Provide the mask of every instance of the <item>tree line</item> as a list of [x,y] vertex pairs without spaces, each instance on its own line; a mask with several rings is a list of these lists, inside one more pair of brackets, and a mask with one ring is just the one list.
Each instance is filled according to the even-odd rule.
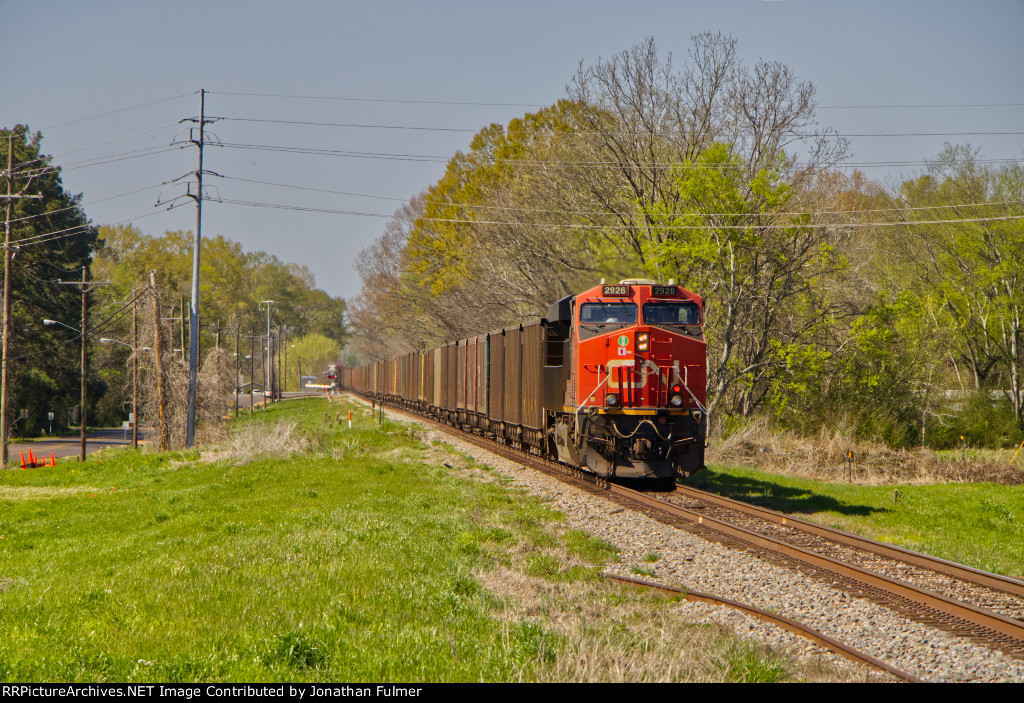
[[[30,436],[63,430],[79,422],[80,365],[81,291],[59,282],[81,280],[83,267],[90,281],[110,282],[90,287],[88,295],[88,423],[97,426],[121,425],[131,407],[131,357],[135,353],[141,370],[141,422],[155,424],[157,412],[155,392],[154,313],[151,306],[150,271],[154,271],[161,303],[158,323],[162,326],[164,373],[168,381],[170,412],[183,414],[187,340],[182,345],[182,334],[187,335],[187,302],[190,298],[192,234],[184,230],[149,236],[133,225],[93,226],[81,204],[81,196],[72,196],[62,187],[60,170],[41,150],[42,135],[20,125],[0,132],[0,164],[8,164],[8,135],[13,135],[14,186],[42,194],[42,198],[14,200],[11,215],[11,330],[8,359],[10,436]],[[272,299],[271,324],[278,344],[287,345],[288,364],[280,370],[292,391],[298,387],[298,374],[317,375],[336,359],[347,340],[345,301],[316,288],[314,277],[305,266],[283,262],[264,252],[245,252],[240,244],[222,236],[203,238],[201,257],[201,336],[200,409],[210,425],[223,417],[228,397],[240,380],[235,376],[235,335],[239,337],[240,377],[248,380],[251,354],[257,380],[263,377],[261,342],[250,338],[266,334],[267,317],[259,302]],[[132,300],[137,300],[138,351],[132,350]],[[172,444],[181,443],[172,432]]]
[[694,36],[687,59],[679,66],[659,53],[652,39],[580,70],[570,79],[565,100],[502,125],[488,125],[451,159],[442,178],[397,210],[380,238],[356,257],[364,288],[349,306],[358,359],[387,357],[545,314],[548,303],[598,282],[636,276],[675,280],[705,297],[709,373],[708,406],[719,431],[758,414],[771,417],[778,425],[809,433],[840,426],[859,438],[884,440],[894,446],[978,444],[1004,445],[1020,441],[1024,424],[1024,262],[1024,175],[1019,162],[985,163],[969,145],[947,145],[920,174],[891,189],[843,166],[850,144],[815,118],[815,88],[778,62],[742,63],[733,37],[709,33]]

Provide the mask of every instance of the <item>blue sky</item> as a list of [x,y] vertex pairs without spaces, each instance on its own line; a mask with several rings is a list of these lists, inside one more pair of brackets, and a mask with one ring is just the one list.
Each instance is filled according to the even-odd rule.
[[[44,134],[43,148],[64,168],[65,187],[82,195],[87,214],[98,224],[130,218],[149,234],[194,227],[194,207],[154,208],[159,193],[171,198],[182,190],[160,185],[195,168],[195,149],[166,149],[180,129],[178,121],[198,114],[200,87],[209,90],[206,114],[236,118],[374,125],[379,127],[331,127],[222,121],[209,128],[223,142],[408,155],[439,158],[374,158],[275,153],[239,148],[208,148],[205,167],[227,178],[207,178],[212,194],[227,199],[364,213],[347,215],[289,211],[211,202],[204,207],[204,236],[220,235],[311,268],[321,289],[349,298],[360,290],[351,259],[382,232],[388,213],[442,175],[445,157],[466,146],[474,131],[491,122],[502,122],[560,98],[581,60],[587,65],[651,37],[679,63],[685,60],[692,34],[711,30],[733,35],[747,64],[762,58],[783,62],[818,88],[819,120],[843,133],[1024,132],[1024,2],[742,0],[654,2],[317,2],[203,2],[0,0],[0,27],[4,28],[4,68],[0,75],[0,125],[26,124]],[[987,159],[1024,157],[1022,135],[869,137],[851,137],[854,162],[921,161],[937,154],[944,141],[973,143]],[[921,167],[865,168],[867,175],[889,182],[919,172]],[[335,191],[320,193],[259,184],[254,181]],[[230,93],[324,97],[328,99],[243,96]],[[428,127],[454,131],[382,129],[378,126]],[[110,162],[97,165],[82,162],[99,156]]]

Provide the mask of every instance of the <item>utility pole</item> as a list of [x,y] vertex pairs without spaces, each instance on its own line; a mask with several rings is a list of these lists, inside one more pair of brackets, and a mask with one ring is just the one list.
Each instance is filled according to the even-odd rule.
[[282,337],[282,346],[284,358],[283,366],[284,370],[280,376],[282,387],[282,393],[287,392],[287,351],[288,347],[287,342],[287,327],[285,324],[282,328],[283,339]]
[[254,375],[254,353],[255,335],[251,333],[250,338],[250,394],[249,415],[252,416],[253,412]]
[[88,266],[82,266],[82,282],[69,282],[58,280],[58,284],[81,286],[82,298],[81,312],[82,316],[80,332],[81,336],[81,419],[80,442],[80,461],[84,463],[86,459],[87,405],[87,338],[88,330],[87,326],[88,316],[87,295],[91,286],[111,283],[111,281],[88,281]]
[[4,255],[3,325],[2,330],[2,357],[0,357],[0,468],[6,469],[8,464],[9,429],[8,424],[8,381],[9,371],[8,364],[11,329],[10,313],[11,309],[11,242],[14,199],[41,199],[42,195],[24,195],[24,191],[18,194],[13,193],[13,156],[14,146],[13,131],[8,134],[8,166],[6,174],[7,187],[6,200]]
[[275,301],[270,300],[260,301],[260,305],[267,305],[267,346],[266,350],[267,352],[265,368],[265,383],[264,390],[271,389],[272,373],[272,363],[270,355],[270,346],[271,342],[270,331],[270,322],[271,306]]
[[277,337],[277,365],[276,390],[275,399],[279,399],[280,395],[282,380],[281,368],[282,360],[282,356],[284,345],[282,334],[282,327],[278,325],[276,339]]
[[276,402],[276,380],[275,367],[276,359],[275,355],[277,350],[276,345],[276,335],[272,332],[268,339],[267,345],[269,368],[270,392],[270,400]]
[[137,305],[138,295],[133,287],[132,296],[132,359],[133,363],[132,376],[133,391],[132,402],[132,445],[133,449],[138,449],[138,410],[137,405],[138,383],[138,346],[137,323]]
[[160,428],[160,443],[161,451],[167,451],[169,447],[169,430],[167,421],[166,402],[166,394],[163,359],[162,317],[161,316],[159,295],[156,280],[156,270],[150,270],[150,282],[153,298],[154,338],[154,349],[157,378],[158,416]]
[[240,330],[240,323],[236,321],[236,341],[235,360],[234,383],[234,415],[236,420],[238,417],[238,398],[239,376],[239,352]]
[[81,334],[81,430],[80,438],[81,450],[80,460],[84,463],[86,459],[87,409],[87,347],[86,343],[87,337],[87,267],[83,266],[82,273],[82,311]]
[[181,311],[178,319],[180,323],[180,344],[181,358],[184,363],[186,357],[185,334],[184,297],[180,298]]
[[[196,194],[187,193],[196,202],[196,224],[193,245],[191,300],[189,323],[190,334],[189,345],[187,412],[185,446],[190,447],[194,445],[197,405],[197,385],[199,354],[199,338],[200,334],[199,323],[199,291],[203,182],[203,161],[205,141],[205,125],[216,121],[205,119],[205,89],[200,90],[201,106],[198,122],[199,139],[190,138],[191,143],[198,147],[198,167],[195,173],[197,181]],[[191,122],[198,121],[192,118]]]

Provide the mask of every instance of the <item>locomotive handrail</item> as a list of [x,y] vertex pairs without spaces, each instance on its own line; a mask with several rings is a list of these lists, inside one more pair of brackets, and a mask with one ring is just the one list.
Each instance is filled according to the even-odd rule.
[[691,397],[697,405],[700,410],[704,413],[705,417],[709,416],[706,408],[689,388],[685,381],[682,378],[680,374],[679,376],[680,382],[683,386],[685,390],[689,393]]
[[[574,414],[577,431],[576,432],[577,436],[579,434],[578,429],[580,424],[579,413],[586,404],[596,393],[610,378],[610,371],[608,375],[604,380],[599,382],[599,383],[590,394],[577,409]],[[600,379],[600,366],[598,372]]]

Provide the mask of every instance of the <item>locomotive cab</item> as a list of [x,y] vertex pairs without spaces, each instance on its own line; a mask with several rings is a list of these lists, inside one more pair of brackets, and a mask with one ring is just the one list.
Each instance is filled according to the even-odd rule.
[[571,355],[565,405],[554,419],[553,439],[560,461],[586,467],[602,476],[673,479],[676,474],[688,475],[703,467],[706,420],[706,347],[703,334],[703,305],[701,297],[675,284],[661,285],[649,280],[625,280],[616,285],[602,285],[574,297],[567,306],[559,301],[558,317],[568,323]]

